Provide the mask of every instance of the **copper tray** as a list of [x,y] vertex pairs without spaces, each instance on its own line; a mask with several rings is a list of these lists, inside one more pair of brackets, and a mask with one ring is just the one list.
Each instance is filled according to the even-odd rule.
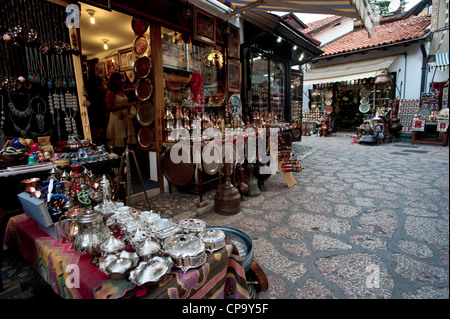
[[331,105],[325,105],[324,109],[325,113],[330,114],[333,112],[333,106]]
[[145,101],[150,98],[151,95],[153,91],[153,87],[149,80],[142,79],[138,81],[135,86],[135,93],[137,97],[140,101]]
[[149,58],[145,56],[144,57],[138,58],[135,62],[134,69],[136,76],[138,76],[140,78],[144,78],[148,76],[150,72],[151,68],[151,62]]
[[134,31],[135,35],[143,35],[147,30],[149,26],[149,22],[145,20],[139,18],[133,17],[132,22],[132,30]]
[[141,127],[138,132],[137,137],[138,142],[141,147],[146,148],[151,146],[153,142],[154,138],[154,133],[152,128],[148,127]]
[[177,164],[173,163],[170,157],[170,150],[168,150],[163,154],[162,161],[162,169],[164,175],[171,184],[178,186],[183,186],[189,183],[192,178],[194,174],[194,165],[191,163],[183,163],[181,162]]
[[154,108],[153,104],[147,101],[146,101],[144,102],[143,102],[138,105],[137,112],[136,116],[137,120],[141,126],[147,126],[151,125],[154,121]]

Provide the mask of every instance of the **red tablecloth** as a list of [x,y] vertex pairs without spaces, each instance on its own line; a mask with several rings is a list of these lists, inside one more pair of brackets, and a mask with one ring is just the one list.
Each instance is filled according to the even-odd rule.
[[[99,270],[98,263],[102,259],[88,255],[81,255],[75,252],[72,245],[64,240],[55,240],[37,227],[36,222],[24,214],[10,218],[5,236],[5,245],[12,246],[16,240],[20,251],[29,264],[35,267],[40,274],[52,288],[58,294],[65,298],[83,299],[128,298],[165,298],[174,299],[191,298],[195,299],[206,298],[221,299],[225,298],[244,299],[249,298],[245,274],[239,253],[235,245],[230,243],[220,250],[208,255],[206,263],[200,267],[188,270],[185,274],[179,268],[172,268],[171,272],[162,277],[159,282],[138,287],[128,280],[114,280]],[[79,276],[75,277],[75,271],[79,271]]]

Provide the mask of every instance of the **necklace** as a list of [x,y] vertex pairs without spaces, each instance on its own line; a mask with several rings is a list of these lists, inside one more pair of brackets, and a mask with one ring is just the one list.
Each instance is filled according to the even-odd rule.
[[[31,114],[31,109],[30,111],[29,104],[30,96],[28,93],[28,102],[25,110],[22,111],[17,109],[12,100],[11,95],[12,94],[8,93],[8,98],[9,96],[10,101],[8,104],[9,107],[11,111],[14,115],[22,118],[27,117]],[[20,93],[19,93],[17,94],[24,95]]]
[[0,135],[0,145],[4,145],[5,143],[5,137],[3,129],[5,121],[4,110],[4,102],[3,95],[0,95],[1,101],[1,118]]
[[22,138],[25,138],[27,136],[29,129],[30,131],[31,125],[31,116],[29,119],[27,126],[23,129],[18,126],[14,121],[10,112],[9,116],[13,125],[17,132],[19,132],[21,134]]
[[[47,107],[45,102],[41,97],[37,96],[36,96],[31,99],[30,104],[30,108],[35,115],[39,130],[43,132],[45,128],[45,118],[44,114],[47,110]],[[34,109],[33,108],[33,101],[36,101],[36,110]],[[43,106],[43,112],[42,109],[42,104]]]
[[0,95],[1,101],[1,112],[0,116],[1,120],[0,125],[1,123],[0,130],[2,130],[3,129],[5,122],[4,104],[4,100],[3,95]]

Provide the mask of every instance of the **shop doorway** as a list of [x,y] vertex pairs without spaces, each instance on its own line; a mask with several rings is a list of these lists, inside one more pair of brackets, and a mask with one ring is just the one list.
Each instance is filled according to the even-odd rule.
[[[134,65],[139,57],[150,57],[150,27],[148,26],[141,36],[148,48],[137,57],[134,47],[138,38],[132,27],[133,17],[116,11],[109,11],[80,2],[80,30],[83,76],[88,107],[89,123],[93,143],[97,145],[105,145],[107,149],[121,156],[125,150],[125,146],[134,151],[139,167],[135,166],[132,154],[127,167],[131,178],[131,183],[124,185],[127,179],[122,176],[122,185],[118,185],[122,191],[119,195],[124,195],[127,187],[131,189],[131,194],[138,194],[149,190],[158,188],[158,183],[155,177],[150,178],[150,154],[154,149],[154,123],[143,122],[143,117],[139,112],[142,103],[152,104],[153,97],[150,90],[145,98],[138,96],[135,90],[137,82],[142,79],[151,86],[151,73],[144,76],[136,76]],[[111,76],[116,73],[120,74],[121,85],[127,101],[132,105],[128,111],[123,110],[125,116],[129,117],[133,129],[126,128],[126,135],[123,146],[112,141],[110,134],[108,137],[108,126],[115,115],[108,111],[106,97]],[[143,176],[144,185],[140,182],[139,173]]]

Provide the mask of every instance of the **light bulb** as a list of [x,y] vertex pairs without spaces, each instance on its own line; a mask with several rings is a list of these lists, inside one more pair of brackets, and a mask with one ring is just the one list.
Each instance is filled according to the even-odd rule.
[[95,24],[95,19],[92,15],[90,18],[90,22],[91,24]]
[[107,43],[104,43],[104,50],[107,50],[108,48],[108,47]]

